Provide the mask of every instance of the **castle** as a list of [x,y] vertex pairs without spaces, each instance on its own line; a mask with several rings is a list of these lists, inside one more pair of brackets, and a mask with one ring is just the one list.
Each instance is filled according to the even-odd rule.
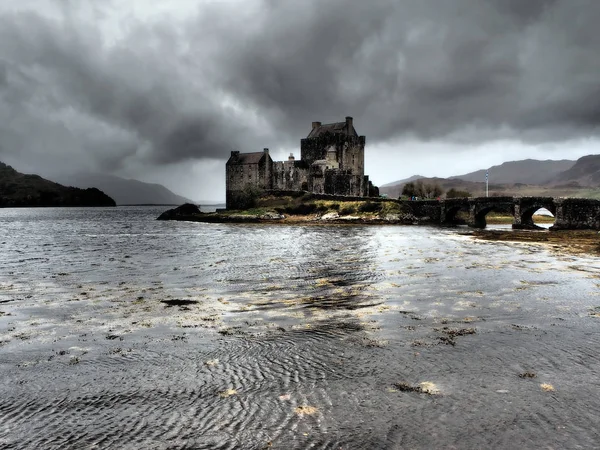
[[325,124],[313,121],[311,131],[305,139],[301,139],[301,158],[297,161],[291,153],[287,161],[272,161],[267,148],[263,152],[243,153],[234,150],[226,164],[226,209],[235,209],[239,207],[242,193],[250,187],[266,190],[295,191],[305,191],[317,194],[327,194],[358,197],[366,197],[371,194],[377,195],[376,190],[364,173],[364,158],[365,136],[359,136],[354,128],[352,117],[346,117],[344,122]]

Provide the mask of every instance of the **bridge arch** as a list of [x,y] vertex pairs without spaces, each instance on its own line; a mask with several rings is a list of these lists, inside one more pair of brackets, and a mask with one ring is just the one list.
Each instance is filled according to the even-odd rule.
[[484,198],[478,198],[474,200],[471,206],[471,221],[470,226],[476,228],[484,228],[487,226],[486,215],[492,211],[510,214],[514,217],[515,211],[514,201],[512,197],[489,197]]
[[487,205],[479,208],[475,208],[473,215],[473,223],[470,225],[475,228],[485,228],[487,225],[486,217],[488,213],[493,212],[497,212],[508,213],[514,217],[514,208],[510,205],[498,204],[500,205]]
[[463,221],[458,221],[457,214],[462,211],[470,215],[470,204],[468,198],[453,198],[441,201],[441,208],[440,215],[441,223],[447,225],[454,225],[464,223]]
[[471,212],[470,211],[467,203],[463,205],[454,205],[445,209],[444,214],[442,218],[442,223],[447,224],[455,224],[462,222],[457,218],[457,214],[462,211],[467,213]]
[[513,224],[513,228],[539,228],[533,221],[533,216],[540,208],[545,208],[551,212],[556,218],[557,208],[554,199],[550,197],[530,197],[526,198],[516,199],[515,208],[515,220]]

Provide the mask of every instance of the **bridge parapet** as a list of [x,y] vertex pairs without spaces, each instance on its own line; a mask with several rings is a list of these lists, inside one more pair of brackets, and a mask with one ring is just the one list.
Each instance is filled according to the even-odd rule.
[[409,206],[415,216],[419,218],[425,223],[454,224],[459,223],[455,217],[460,210],[468,213],[467,224],[472,227],[485,228],[486,224],[485,216],[491,211],[510,213],[513,217],[513,228],[538,228],[533,221],[533,214],[541,208],[547,208],[555,217],[555,224],[550,230],[585,229],[591,229],[600,230],[600,200],[573,198],[531,197],[474,197],[470,198],[456,198],[437,201],[433,200],[423,201],[408,201],[402,203]]
[[600,230],[600,200],[575,198],[559,198],[554,200],[556,205],[555,216],[556,218],[555,223],[551,230],[584,229],[589,229]]

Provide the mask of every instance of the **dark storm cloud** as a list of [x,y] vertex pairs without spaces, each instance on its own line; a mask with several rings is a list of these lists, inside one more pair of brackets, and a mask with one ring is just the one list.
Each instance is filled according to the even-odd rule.
[[595,95],[599,57],[595,49],[600,43],[594,24],[599,18],[600,5],[594,2],[518,1],[464,1],[449,2],[425,1],[386,2],[378,1],[351,7],[341,1],[306,8],[298,15],[284,3],[273,3],[273,10],[262,22],[263,33],[250,36],[250,43],[229,59],[228,72],[244,76],[231,82],[232,89],[263,106],[281,111],[286,130],[311,114],[314,119],[340,117],[345,112],[360,117],[361,130],[372,138],[386,139],[406,132],[426,139],[443,138],[467,128],[496,129],[505,137],[507,127],[516,138],[558,138],[554,129],[558,124],[566,137],[593,132],[593,111],[597,110],[598,99]]
[[[154,35],[149,35],[147,30],[140,30],[130,37],[130,41],[138,38],[140,43],[136,47],[118,46],[104,52],[99,36],[51,22],[33,14],[22,14],[6,18],[0,32],[2,52],[14,61],[10,78],[14,78],[14,92],[20,92],[20,101],[45,108],[49,115],[69,107],[91,120],[108,126],[107,132],[122,132],[129,135],[124,149],[137,141],[141,147],[148,146],[149,156],[159,162],[167,162],[191,156],[204,157],[222,157],[224,120],[218,116],[222,113],[212,100],[200,92],[187,88],[194,81],[177,72],[177,63],[170,54],[176,44],[167,30],[153,29]],[[234,124],[230,129],[233,134],[240,129]],[[197,125],[197,132],[191,131],[192,124]],[[77,117],[72,117],[73,125],[77,126]],[[193,134],[195,145],[189,144]],[[205,91],[210,91],[210,86],[204,86]]]
[[[0,12],[0,160],[5,153],[35,154],[41,148],[59,149],[66,155],[84,155],[91,163],[112,171],[130,162],[165,163],[207,158],[225,159],[231,149],[250,151],[269,146],[295,145],[308,132],[312,120],[334,121],[353,114],[359,131],[375,143],[406,135],[422,139],[488,140],[498,138],[553,140],[597,134],[600,117],[600,33],[596,32],[600,17],[600,4],[594,0],[457,0],[451,1],[421,0],[354,2],[341,0],[293,2],[265,0],[259,2],[200,4],[197,13],[181,21],[169,19],[136,20],[127,16],[127,33],[111,36],[111,30],[101,32],[92,19],[82,20],[75,3],[54,3],[54,15],[37,12]],[[95,16],[106,21],[120,4],[114,2],[109,8],[95,2]]]

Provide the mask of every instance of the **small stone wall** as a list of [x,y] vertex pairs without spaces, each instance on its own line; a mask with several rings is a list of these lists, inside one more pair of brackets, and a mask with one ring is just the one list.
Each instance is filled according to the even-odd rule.
[[321,194],[313,193],[306,191],[271,190],[265,190],[265,194],[279,197],[288,196],[295,198],[305,196],[306,200],[312,199],[338,201],[367,201],[386,202],[384,201],[402,203],[399,200],[376,197],[370,197],[348,196],[343,195]]
[[441,224],[442,220],[442,210],[440,206],[440,201],[434,200],[419,200],[415,201],[399,200],[397,202],[405,208],[411,211],[414,216],[419,220],[419,223]]

